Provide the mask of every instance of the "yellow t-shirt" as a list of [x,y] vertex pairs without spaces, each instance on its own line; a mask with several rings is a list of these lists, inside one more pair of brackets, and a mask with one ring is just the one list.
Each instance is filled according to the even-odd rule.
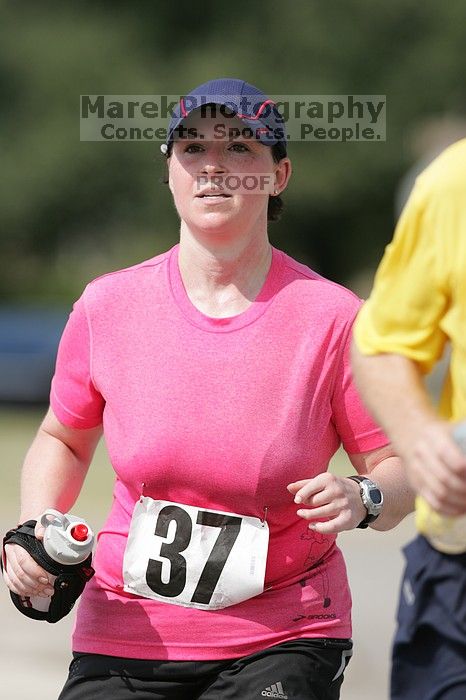
[[371,296],[361,309],[354,327],[355,342],[363,354],[395,353],[406,356],[416,362],[423,373],[429,372],[441,356],[447,341],[451,341],[451,360],[443,390],[440,411],[445,418],[460,420],[466,418],[466,138],[448,148],[426,168],[418,178],[398,223],[393,240],[387,247],[376,275]]

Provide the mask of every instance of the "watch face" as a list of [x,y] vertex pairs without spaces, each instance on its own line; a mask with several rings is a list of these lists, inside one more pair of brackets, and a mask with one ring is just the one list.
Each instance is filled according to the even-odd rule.
[[372,501],[374,505],[378,505],[381,504],[382,500],[382,496],[381,491],[377,488],[371,488],[369,491],[369,497],[371,501]]

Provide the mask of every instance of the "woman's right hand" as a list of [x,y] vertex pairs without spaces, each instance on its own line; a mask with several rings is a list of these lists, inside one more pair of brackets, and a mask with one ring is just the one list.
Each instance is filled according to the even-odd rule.
[[[5,556],[3,575],[4,580],[8,588],[13,592],[23,597],[30,597],[34,596],[45,597],[49,597],[53,595],[54,591],[53,585],[50,581],[50,574],[37,564],[24,548],[16,544],[6,544],[4,548],[4,558]],[[45,529],[38,521],[35,527],[35,537],[42,541]]]

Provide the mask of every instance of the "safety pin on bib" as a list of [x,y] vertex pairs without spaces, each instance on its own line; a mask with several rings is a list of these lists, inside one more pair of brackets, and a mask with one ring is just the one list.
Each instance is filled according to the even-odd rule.
[[265,526],[267,522],[268,506],[264,506],[264,515],[262,519],[261,517],[261,521],[262,527],[266,527]]

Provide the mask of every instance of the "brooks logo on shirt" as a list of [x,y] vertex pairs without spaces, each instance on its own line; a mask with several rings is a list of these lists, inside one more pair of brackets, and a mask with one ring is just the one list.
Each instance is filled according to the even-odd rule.
[[288,696],[284,692],[281,681],[276,683],[277,684],[273,684],[269,687],[266,687],[266,689],[262,691],[261,695],[265,697],[281,699],[282,700],[288,700]]

